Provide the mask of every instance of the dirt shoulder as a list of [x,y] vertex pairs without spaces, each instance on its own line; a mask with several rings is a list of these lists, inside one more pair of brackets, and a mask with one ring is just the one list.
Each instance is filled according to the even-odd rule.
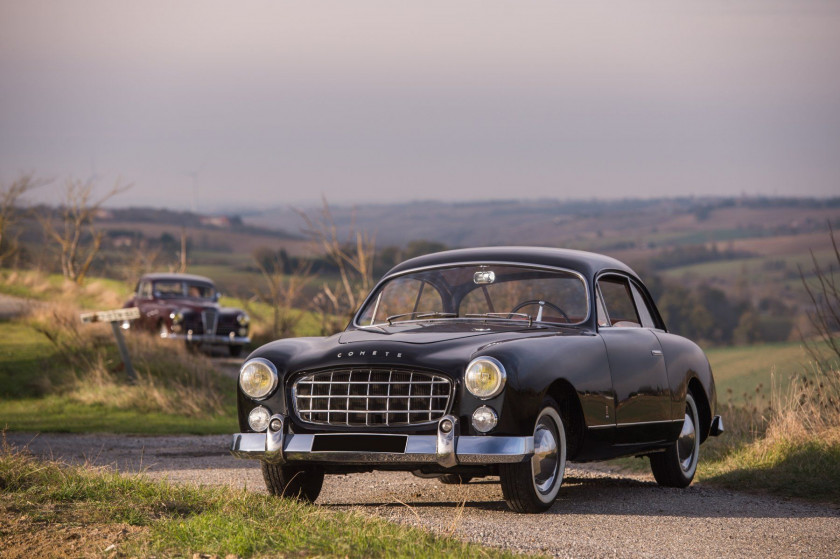
[[[612,473],[606,469],[571,466],[557,503],[543,515],[517,515],[506,510],[499,485],[488,478],[462,486],[444,486],[435,480],[419,479],[409,474],[385,472],[328,477],[318,503],[328,508],[355,509],[394,521],[421,526],[442,533],[451,533],[463,539],[524,552],[539,552],[558,557],[827,557],[840,555],[840,511],[834,508],[744,494],[695,485],[683,490],[659,488],[650,477]],[[265,492],[258,463],[235,459],[227,452],[229,436],[167,436],[163,437],[10,433],[6,437],[13,445],[28,446],[33,453],[74,463],[87,462],[111,466],[123,472],[143,472],[150,477],[200,485],[226,485]]]

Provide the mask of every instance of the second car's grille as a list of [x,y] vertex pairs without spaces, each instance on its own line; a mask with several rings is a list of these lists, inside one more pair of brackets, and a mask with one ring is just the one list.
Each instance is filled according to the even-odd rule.
[[216,332],[218,315],[216,311],[212,309],[204,309],[201,314],[203,329],[203,333],[210,335],[215,335]]
[[431,373],[401,369],[369,368],[346,368],[306,374],[295,381],[293,397],[297,414],[302,421],[318,424],[342,426],[393,426],[423,424],[436,421],[446,413],[451,393],[451,382],[444,376]]

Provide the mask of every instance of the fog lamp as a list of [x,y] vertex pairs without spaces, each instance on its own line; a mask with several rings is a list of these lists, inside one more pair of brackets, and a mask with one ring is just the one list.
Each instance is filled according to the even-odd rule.
[[465,385],[469,392],[478,398],[485,399],[491,398],[499,394],[503,389],[506,379],[505,369],[499,361],[491,357],[482,357],[474,360],[468,365],[465,375]]
[[472,417],[472,426],[478,431],[482,433],[490,432],[498,423],[498,417],[495,411],[490,406],[481,406],[474,411]]
[[268,409],[262,406],[259,406],[251,410],[248,417],[248,422],[251,429],[257,432],[261,432],[267,429],[271,413]]
[[239,384],[243,392],[252,399],[258,400],[263,399],[269,395],[276,387],[278,382],[278,376],[275,366],[268,360],[261,358],[256,358],[248,361],[241,367],[239,378]]

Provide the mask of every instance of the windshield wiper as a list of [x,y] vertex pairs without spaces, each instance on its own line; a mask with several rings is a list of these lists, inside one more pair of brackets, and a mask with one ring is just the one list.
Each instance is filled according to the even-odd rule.
[[409,313],[405,313],[389,316],[385,319],[390,326],[394,320],[402,318],[409,317],[409,320],[414,319],[419,320],[433,318],[457,318],[457,313],[437,312],[411,312]]
[[528,320],[530,326],[534,319],[530,314],[514,312],[510,313],[498,312],[488,312],[486,313],[480,313],[464,314],[465,318],[481,318],[502,319],[507,320],[524,319]]

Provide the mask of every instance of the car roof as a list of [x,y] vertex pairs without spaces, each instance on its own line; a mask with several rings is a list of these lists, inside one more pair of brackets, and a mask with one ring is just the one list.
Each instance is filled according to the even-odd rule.
[[459,249],[429,254],[407,260],[390,269],[385,277],[415,269],[459,264],[484,262],[491,263],[527,264],[562,268],[578,272],[591,279],[601,272],[607,270],[624,272],[638,279],[638,275],[628,266],[620,261],[607,256],[595,253],[570,249],[539,247],[505,246],[501,247],[490,247]]
[[197,275],[176,273],[152,273],[143,275],[140,279],[140,281],[148,280],[152,281],[163,280],[168,280],[183,281],[199,283],[205,283],[213,285],[214,283],[212,280],[206,277]]

